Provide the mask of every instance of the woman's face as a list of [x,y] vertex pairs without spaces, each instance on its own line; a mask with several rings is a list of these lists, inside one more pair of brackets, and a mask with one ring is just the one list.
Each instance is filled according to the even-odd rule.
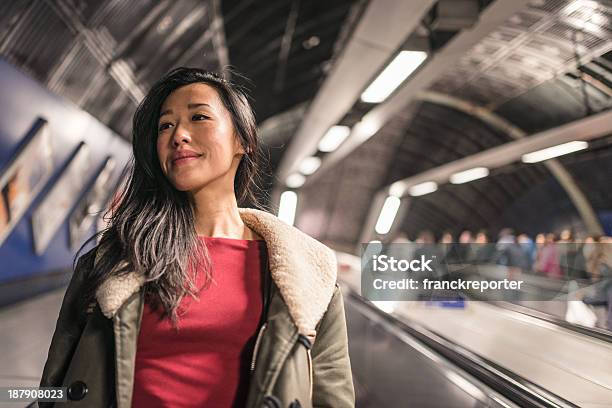
[[181,87],[173,91],[162,104],[158,123],[157,152],[162,171],[177,190],[194,192],[210,185],[233,192],[234,178],[239,163],[244,151],[235,133],[231,117],[214,88],[205,84],[197,83]]

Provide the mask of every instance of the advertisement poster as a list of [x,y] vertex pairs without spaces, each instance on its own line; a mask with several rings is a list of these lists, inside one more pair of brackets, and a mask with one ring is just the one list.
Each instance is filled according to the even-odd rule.
[[0,177],[0,246],[21,218],[33,200],[49,178],[53,170],[52,153],[50,133],[46,120],[39,118],[30,130],[30,140],[23,145],[7,168]]
[[32,226],[35,251],[37,255],[42,255],[65,218],[84,187],[87,179],[85,176],[88,172],[90,161],[90,149],[85,143],[81,143],[69,164],[51,190],[34,212],[32,216]]
[[72,249],[76,249],[81,243],[82,236],[92,224],[95,219],[105,210],[104,205],[109,194],[111,177],[116,164],[115,160],[109,156],[106,160],[100,171],[97,175],[93,184],[85,196],[79,203],[70,217],[69,221],[70,245]]

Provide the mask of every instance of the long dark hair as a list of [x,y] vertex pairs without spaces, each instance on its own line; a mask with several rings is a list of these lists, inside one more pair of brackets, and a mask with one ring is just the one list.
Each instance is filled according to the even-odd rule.
[[99,286],[111,276],[122,275],[135,271],[145,277],[145,294],[155,310],[161,303],[164,309],[163,317],[170,317],[173,325],[177,325],[179,317],[178,307],[183,296],[188,295],[197,298],[198,289],[190,270],[205,270],[206,276],[205,283],[210,282],[210,261],[206,247],[197,237],[193,205],[186,192],[177,190],[162,172],[156,150],[157,126],[161,107],[166,98],[177,88],[194,83],[204,83],[214,88],[230,115],[239,140],[246,152],[239,164],[234,182],[234,189],[238,205],[262,208],[259,195],[262,191],[259,187],[262,155],[258,141],[256,121],[244,88],[226,79],[222,75],[201,69],[180,67],[171,71],[154,85],[137,108],[133,120],[133,157],[129,165],[129,177],[116,202],[104,216],[108,221],[107,228],[91,237],[76,254],[90,241],[100,235],[97,251],[104,253],[94,267],[87,271],[82,296],[82,305],[87,305],[92,301]]

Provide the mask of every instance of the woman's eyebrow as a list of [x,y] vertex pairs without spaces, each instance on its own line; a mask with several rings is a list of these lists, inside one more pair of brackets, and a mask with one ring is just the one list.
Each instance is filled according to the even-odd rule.
[[[188,104],[188,109],[192,109],[204,106],[212,109],[211,105],[210,105],[206,103],[192,103]],[[171,109],[167,109],[160,114],[160,118],[165,115],[168,114],[172,114],[173,111]]]

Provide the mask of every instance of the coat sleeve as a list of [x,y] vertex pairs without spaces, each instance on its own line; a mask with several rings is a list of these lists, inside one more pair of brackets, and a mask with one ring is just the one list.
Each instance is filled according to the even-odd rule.
[[[43,371],[40,383],[40,387],[58,387],[62,386],[63,380],[80,337],[85,325],[86,317],[86,313],[78,308],[79,297],[84,277],[86,274],[86,268],[92,268],[94,258],[92,250],[79,258],[73,274],[63,299],[56,325],[52,338],[46,362]],[[50,403],[40,402],[38,406],[43,407]]]
[[317,408],[346,408],[355,406],[355,399],[350,362],[348,350],[348,340],[343,299],[340,288],[336,285],[331,301],[325,314],[319,323],[316,338],[312,348],[313,372],[313,406]]

